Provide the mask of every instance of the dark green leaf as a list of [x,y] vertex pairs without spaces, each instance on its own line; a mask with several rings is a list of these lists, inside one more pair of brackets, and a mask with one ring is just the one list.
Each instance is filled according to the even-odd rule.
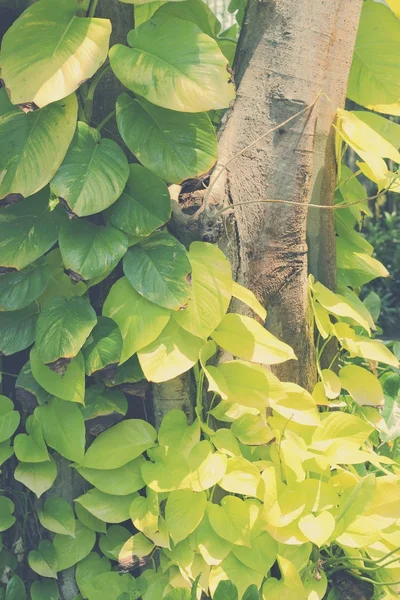
[[51,188],[54,194],[65,201],[70,211],[80,217],[98,213],[109,207],[121,195],[129,175],[128,161],[124,153],[117,143],[109,139],[101,139],[100,133],[83,122],[78,122],[77,130],[71,145],[60,168],[51,183]]
[[[43,110],[26,113],[9,101],[6,91],[3,87],[0,91],[0,146],[2,150],[0,157],[0,171],[2,175],[0,186],[0,198],[10,201],[31,196],[47,185],[56,172],[62,161],[72,140],[75,128],[78,107],[75,95],[70,96],[59,102],[52,103]],[[18,39],[18,43],[26,58],[26,45]]]
[[20,421],[20,416],[18,412],[14,410],[14,405],[12,401],[8,398],[6,396],[0,395],[0,443],[4,442],[10,438],[14,433],[18,426]]
[[49,190],[46,188],[36,195],[21,201],[5,210],[0,210],[0,235],[1,243],[0,266],[7,270],[20,270],[36,260],[51,248],[57,240],[60,225],[66,217],[56,200],[49,200]]
[[80,281],[77,283],[72,281],[72,279],[65,273],[64,266],[59,248],[57,248],[45,256],[46,264],[51,267],[51,273],[49,281],[44,292],[37,300],[42,309],[55,296],[63,296],[67,298],[84,295],[89,287],[84,282]]
[[120,198],[106,211],[105,215],[108,222],[128,234],[131,244],[148,235],[168,221],[171,214],[171,204],[169,192],[166,184],[151,171],[138,164],[130,164],[130,173],[127,184]]
[[60,596],[56,582],[51,580],[46,580],[42,581],[35,581],[32,585],[30,589],[31,596],[32,600],[59,600]]
[[217,143],[215,131],[207,113],[188,114],[165,109],[151,104],[142,98],[133,100],[128,94],[122,93],[117,100],[117,120],[118,128],[124,141],[133,154],[139,159],[141,163],[166,181],[173,183],[179,183],[186,179],[207,173],[215,163],[217,158]]
[[221,581],[218,585],[214,594],[213,600],[238,600],[238,592],[236,586],[232,582],[228,581]]
[[116,367],[120,360],[123,342],[121,333],[118,326],[113,320],[106,317],[99,317],[96,325],[92,331],[83,349],[83,353],[85,360],[86,375],[90,375],[108,367],[112,366]]
[[0,310],[10,311],[24,308],[37,299],[43,292],[49,279],[51,272],[51,268],[41,259],[36,262],[29,265],[19,272],[11,272],[0,276]]
[[124,416],[127,412],[128,408],[128,404],[125,395],[117,390],[109,390],[100,385],[94,385],[86,388],[85,401],[85,406],[83,409],[83,414],[85,421],[117,413]]
[[124,273],[133,287],[143,296],[155,304],[174,310],[178,310],[187,305],[190,289],[187,279],[191,269],[191,265],[184,247],[178,240],[165,231],[160,231],[153,234],[145,240],[130,248],[123,261]]
[[35,337],[36,324],[39,312],[39,309],[36,303],[32,304],[20,310],[5,312],[0,312],[0,354],[8,356],[21,351],[33,344]]
[[24,584],[20,577],[15,574],[8,582],[5,596],[5,600],[26,600],[27,597]]
[[[49,365],[55,363],[61,359],[71,359],[75,357],[81,348],[97,321],[97,316],[89,301],[80,297],[74,297],[70,299],[60,296],[56,296],[45,305],[38,319],[36,331],[36,345],[39,356],[43,363]],[[54,365],[54,370],[58,370]]]
[[8,498],[4,496],[0,496],[0,532],[6,531],[13,526],[16,520],[13,515],[15,508],[14,503]]
[[29,360],[21,370],[16,381],[16,396],[22,401],[26,403],[29,402],[34,406],[42,404],[50,399],[51,395],[37,382],[32,373],[32,372]]

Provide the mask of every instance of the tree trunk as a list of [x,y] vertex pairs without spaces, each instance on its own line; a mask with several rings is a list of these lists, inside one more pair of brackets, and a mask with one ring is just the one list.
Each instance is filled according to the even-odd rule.
[[[220,245],[227,251],[239,282],[251,288],[268,310],[267,326],[273,333],[293,347],[298,359],[273,368],[281,379],[297,382],[308,389],[313,387],[316,378],[313,333],[307,290],[308,260],[306,242],[308,202],[333,205],[335,166],[332,125],[337,107],[343,105],[362,0],[267,0],[249,0],[234,66],[237,98],[222,127],[219,144],[219,162],[214,172],[214,181],[229,160],[268,131],[277,128],[232,161],[213,187],[201,217],[203,234],[209,236],[210,229],[221,230]],[[309,227],[311,267],[319,279],[333,286],[335,279],[333,212],[314,210]],[[233,218],[224,219],[226,227],[215,219],[218,207],[243,203],[250,204],[235,207]],[[268,199],[291,200],[295,205],[259,202]],[[285,125],[278,126],[302,110],[302,114]]]

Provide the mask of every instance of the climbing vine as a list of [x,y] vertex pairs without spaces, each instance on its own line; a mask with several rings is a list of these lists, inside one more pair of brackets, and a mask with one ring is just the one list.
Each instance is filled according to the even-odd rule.
[[[400,583],[399,387],[398,348],[376,338],[377,309],[370,296],[362,303],[359,289],[374,278],[389,275],[359,230],[369,208],[360,173],[375,182],[379,193],[398,190],[398,175],[384,159],[400,164],[400,126],[373,111],[397,116],[400,42],[399,4],[392,0],[389,7],[368,0],[364,4],[349,85],[349,98],[371,111],[339,111],[336,124],[338,171],[335,218],[337,241],[338,287],[334,292],[309,276],[309,298],[315,325],[318,381],[312,393],[293,383],[278,381],[269,367],[296,358],[292,349],[265,329],[266,311],[251,291],[234,282],[229,262],[217,246],[196,240],[187,248],[170,232],[171,200],[168,186],[209,173],[217,159],[216,121],[234,99],[234,86],[226,66],[234,60],[236,32],[224,32],[211,10],[201,1],[134,3],[135,24],[125,44],[109,45],[112,23],[96,16],[97,2],[39,0],[24,10],[4,36],[1,48],[0,133],[0,344],[3,379],[12,377],[3,365],[21,364],[11,399],[0,395],[0,463],[16,484],[1,490],[0,503],[0,600],[65,600],[58,582],[67,569],[75,568],[76,600],[195,600],[205,596],[214,600],[335,600],[340,598],[340,576],[344,573],[366,584],[376,598],[396,599]],[[191,371],[196,388],[195,421],[177,408],[166,413],[157,432],[147,414],[146,384],[162,384]],[[98,85],[111,71],[127,90],[115,98],[115,110],[94,122]],[[82,491],[71,504],[53,492],[63,464],[80,479]],[[143,418],[132,418],[132,389],[142,390]],[[354,174],[344,162],[347,146],[360,158]],[[242,23],[243,3],[231,3]],[[242,314],[229,310],[232,302],[245,309]],[[391,30],[393,46],[381,45]],[[28,518],[34,523],[36,536],[27,531]],[[109,127],[116,122],[118,136]]]

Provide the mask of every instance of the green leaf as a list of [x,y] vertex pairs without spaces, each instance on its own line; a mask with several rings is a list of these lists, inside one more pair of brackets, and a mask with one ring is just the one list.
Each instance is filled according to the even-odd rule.
[[227,462],[227,467],[225,475],[219,483],[219,486],[226,491],[235,494],[239,494],[245,496],[250,496],[257,497],[257,490],[261,480],[260,474],[258,468],[252,463],[241,457],[230,457]]
[[107,528],[105,523],[87,511],[84,507],[79,504],[75,504],[75,509],[76,515],[79,521],[89,529],[101,533],[105,533]]
[[121,331],[123,339],[123,346],[120,363],[124,363],[127,360],[135,353],[149,344],[156,339],[168,323],[170,317],[170,313],[167,309],[157,306],[141,296],[130,284],[126,277],[123,277],[114,284],[109,293],[103,307],[103,315],[113,319],[117,324]]
[[325,544],[330,538],[335,528],[335,518],[329,511],[323,511],[317,515],[311,513],[301,517],[298,524],[300,530],[306,538],[319,547]]
[[[68,0],[60,0],[56,6],[52,0],[41,0],[41,2],[29,7],[14,23],[3,38],[2,47],[2,75],[10,92],[12,103],[17,104],[34,103],[38,108],[66,97],[77,89],[82,82],[92,77],[106,59],[111,31],[111,23],[108,19],[80,18],[76,16],[77,4]],[[25,52],[29,46],[29,57]]]
[[188,462],[184,453],[177,450],[160,446],[155,448],[151,452],[151,461],[145,461],[142,466],[142,475],[146,485],[156,492],[163,492],[176,490],[182,487],[190,487],[186,482],[190,472],[190,468]]
[[[44,364],[49,365],[59,362],[59,359],[72,359],[77,355],[97,321],[97,316],[89,301],[80,297],[74,297],[70,299],[60,296],[56,296],[45,305],[38,319],[36,331],[36,346],[40,359]],[[57,371],[56,365],[53,369]]]
[[42,494],[52,487],[57,475],[57,467],[55,462],[51,459],[49,461],[38,463],[20,463],[17,467],[14,473],[14,478],[21,483],[22,483],[33,492],[39,499]]
[[260,600],[260,597],[257,586],[254,584],[250,586],[249,586],[245,592],[243,596],[242,600]]
[[278,548],[278,543],[265,531],[251,540],[251,547],[243,546],[234,547],[232,551],[234,555],[238,560],[249,568],[254,570],[261,575],[265,575],[276,561]]
[[20,420],[20,416],[18,412],[14,410],[14,405],[12,401],[8,398],[6,396],[0,395],[0,443],[1,443],[9,439],[14,433],[18,427]]
[[38,515],[41,525],[50,531],[60,534],[74,536],[75,534],[75,520],[73,510],[69,503],[61,498],[55,497],[47,498],[42,509],[38,509]]
[[109,559],[117,561],[121,550],[124,545],[131,536],[131,533],[125,528],[121,526],[117,525],[113,525],[107,528],[107,534],[100,536],[99,545],[102,552]]
[[362,406],[369,406],[367,405],[379,406],[384,404],[384,396],[381,384],[377,378],[368,370],[356,365],[347,365],[340,370],[339,374],[342,387],[347,390],[355,402]]
[[177,110],[168,110],[147,102],[144,98],[132,99],[128,94],[122,93],[117,100],[117,124],[122,138],[133,154],[140,160],[142,164],[164,180],[173,183],[179,183],[188,178],[198,176],[208,172],[213,166],[217,159],[217,142],[214,128],[207,114],[198,112],[194,114],[178,112]]
[[[146,21],[150,19],[158,9],[167,2],[160,0],[155,0],[153,1],[148,1],[144,4],[139,3],[135,2],[134,13],[135,27],[138,27]],[[128,2],[128,0],[119,0],[123,2]]]
[[84,419],[81,411],[77,404],[66,401],[53,397],[49,402],[35,409],[35,414],[41,425],[45,441],[52,448],[67,459],[81,463],[84,457],[85,443],[85,432]]
[[388,428],[388,434],[381,433],[381,437],[382,441],[390,441],[394,440],[398,437],[400,437],[400,375],[396,374],[392,374],[384,381],[383,386],[385,401],[384,407],[382,413],[382,417],[384,418]]
[[128,240],[124,233],[113,227],[99,227],[85,219],[72,219],[62,227],[60,231],[59,242],[62,258],[66,269],[73,278],[86,281],[100,276],[114,268],[125,253],[128,247]]
[[39,309],[36,303],[32,304],[20,310],[4,312],[0,312],[0,353],[6,356],[14,354],[21,351],[30,346],[34,342],[35,338],[36,323],[38,319]]
[[201,366],[208,380],[208,390],[216,393],[221,396],[222,399],[227,399],[228,389],[225,379],[215,366],[206,364],[209,359],[217,353],[217,345],[210,339],[201,349],[199,355]]
[[220,537],[236,545],[250,546],[251,514],[252,503],[240,499],[234,496],[225,496],[221,502],[221,506],[214,504],[208,503],[207,508],[207,513],[211,526]]
[[158,433],[158,441],[160,445],[167,446],[169,450],[175,449],[183,453],[188,456],[193,448],[200,440],[200,426],[197,420],[188,426],[187,417],[184,411],[179,409],[172,409],[167,412],[163,418]]
[[74,283],[70,277],[65,273],[64,266],[59,248],[57,248],[45,256],[46,264],[49,264],[52,268],[52,272],[47,286],[44,292],[37,300],[38,304],[43,307],[55,296],[62,296],[70,298],[84,295],[88,288],[84,282],[80,281]]
[[40,360],[37,349],[35,347],[31,349],[30,358],[30,362],[33,376],[40,385],[49,393],[67,401],[76,402],[83,404],[85,392],[85,376],[83,355],[80,353],[69,363],[65,372],[61,375],[51,370]]
[[264,577],[252,569],[246,566],[242,563],[231,553],[228,557],[223,560],[219,565],[212,567],[209,581],[211,593],[213,593],[219,582],[225,580],[229,580],[238,589],[239,598],[242,598],[244,593],[249,586],[254,584],[259,588]]
[[[165,19],[156,15],[127,35],[130,48],[117,43],[109,52],[111,67],[118,78],[126,87],[154,104],[168,109],[186,112],[198,112],[228,107],[235,95],[233,85],[229,83],[229,75],[226,70],[226,61],[215,40],[201,32],[196,25],[173,17]],[[158,77],[153,77],[156,70]]]
[[137,355],[134,355],[129,359],[122,365],[118,366],[115,374],[113,374],[111,378],[104,378],[104,384],[108,387],[114,388],[115,386],[121,387],[122,390],[126,383],[129,390],[129,384],[136,383],[144,379],[144,375],[138,360]]
[[312,441],[314,446],[325,450],[333,442],[351,442],[360,446],[366,441],[373,430],[373,427],[360,418],[353,415],[342,412],[334,412],[329,414],[322,422],[313,435]]
[[[354,54],[347,94],[351,100],[376,111],[391,114],[399,114],[398,102],[400,95],[400,84],[397,76],[399,64],[400,46],[400,21],[386,6],[372,2],[368,2],[363,5]],[[375,26],[379,22],[379,27]]]
[[327,398],[332,399],[336,398],[339,396],[341,389],[341,382],[338,376],[334,372],[329,369],[323,369],[321,372],[321,379],[324,387],[324,391]]
[[24,584],[20,577],[15,575],[8,581],[5,596],[5,600],[26,600],[27,597]]
[[232,276],[229,262],[221,251],[214,245],[202,242],[192,242],[188,253],[192,268],[192,278],[191,297],[187,308],[172,315],[181,327],[194,335],[203,339],[207,339],[221,321],[227,310],[231,299],[232,291]]
[[170,219],[171,211],[170,195],[166,184],[148,169],[138,164],[131,164],[129,177],[125,189],[120,197],[105,213],[105,217],[110,224],[128,234],[132,243],[148,235],[163,225]]
[[226,314],[218,327],[212,334],[212,339],[225,350],[246,360],[262,363],[269,365],[279,363],[296,358],[292,348],[283,342],[280,341],[255,320],[248,317],[236,314]]
[[147,489],[146,497],[140,496],[133,500],[130,509],[130,517],[135,528],[147,535],[154,533],[159,529],[159,519],[160,515],[159,500],[158,494],[150,489]]
[[345,532],[350,525],[356,520],[359,515],[363,514],[366,509],[371,503],[375,495],[376,489],[376,479],[374,474],[370,474],[360,480],[356,487],[348,494],[344,496],[338,512],[336,516],[336,526],[331,539],[335,539]]
[[159,382],[170,380],[189,370],[198,360],[200,350],[204,343],[202,339],[193,335],[178,325],[175,321],[171,319],[156,340],[151,343],[147,346],[138,351],[138,358],[146,378],[148,381]]
[[[96,214],[106,209],[117,200],[123,191],[129,175],[129,167],[127,159],[123,151],[115,141],[106,138],[102,139],[100,133],[83,122],[78,122],[76,132],[69,149],[62,164],[51,183],[52,192],[66,203],[69,210],[80,217]],[[75,235],[79,236],[79,230],[74,230]]]
[[312,287],[315,299],[329,312],[337,317],[345,317],[351,320],[351,322],[360,325],[366,329],[370,334],[371,323],[369,315],[365,315],[365,307],[354,306],[355,301],[352,302],[351,300],[339,294],[336,294],[319,282],[315,282]]
[[129,517],[129,509],[132,502],[138,495],[135,493],[122,496],[110,495],[93,488],[86,493],[75,500],[75,501],[83,506],[89,512],[99,519],[109,523],[120,523],[127,520]]
[[162,16],[165,20],[171,17],[175,17],[194,24],[201,29],[202,32],[213,38],[217,37],[221,29],[221,24],[208,5],[202,1],[204,0],[187,0],[184,2],[168,2],[164,4],[163,8],[158,10],[157,16]]
[[105,557],[100,557],[96,552],[91,552],[88,556],[78,563],[75,574],[78,587],[84,597],[87,598],[91,590],[91,580],[98,576],[111,570],[111,562]]
[[346,285],[352,285],[356,287],[360,287],[365,284],[378,277],[386,277],[390,274],[381,262],[364,252],[360,252],[358,248],[353,244],[342,238],[336,238],[337,262],[337,266],[341,281]]
[[59,600],[59,593],[57,583],[51,580],[45,580],[43,581],[35,581],[30,588],[30,592],[32,600]]
[[57,578],[57,558],[54,546],[50,541],[42,540],[39,544],[38,550],[32,550],[28,556],[28,563],[33,571],[43,577]]
[[223,376],[227,386],[227,399],[230,404],[239,404],[262,410],[269,405],[269,376],[265,368],[259,365],[254,365],[240,361],[229,361],[221,364],[217,367],[218,372]]
[[83,464],[83,467],[106,470],[115,469],[120,467],[135,459],[145,451],[153,446],[156,438],[156,430],[148,423],[138,419],[129,419],[117,424],[99,435],[87,450]]
[[118,558],[119,564],[123,567],[128,568],[134,565],[141,558],[147,557],[151,554],[155,547],[154,543],[149,540],[142,533],[138,533],[131,537],[130,537],[121,549]]
[[227,458],[225,454],[218,452],[213,452],[213,448],[207,440],[204,440],[195,445],[188,458],[190,470],[190,474],[186,481],[189,483],[193,491],[197,492],[207,490],[220,483],[227,471]]
[[245,414],[233,422],[232,427],[232,431],[241,443],[248,445],[265,445],[271,443],[274,438],[273,434],[262,415]]
[[14,441],[14,446],[15,454],[18,460],[24,462],[38,463],[48,461],[49,457],[46,445],[44,440],[40,422],[35,418],[33,418],[30,435],[22,434],[17,435]]
[[184,246],[175,238],[166,231],[160,231],[154,233],[143,241],[130,248],[124,258],[123,263],[124,272],[130,283],[138,293],[150,301],[160,306],[173,310],[179,310],[187,305],[190,289],[188,282],[188,276],[191,270],[191,266]]
[[76,520],[75,529],[75,537],[58,534],[55,535],[53,541],[56,552],[58,564],[58,571],[62,571],[74,565],[85,558],[91,551],[96,541],[96,534]]
[[[122,595],[130,593],[136,586],[134,578],[129,574],[122,575],[116,572],[109,572],[98,575],[87,584],[89,593],[88,600],[118,600]],[[141,597],[136,595],[136,598]],[[128,596],[130,599],[130,594]]]
[[109,367],[117,366],[120,360],[123,342],[121,333],[118,326],[113,320],[106,317],[99,317],[96,325],[92,331],[83,348],[83,353],[85,361],[85,369],[87,375],[91,375]]
[[191,594],[188,588],[175,588],[170,591],[164,596],[164,600],[191,600]]
[[242,286],[236,282],[233,282],[232,287],[232,296],[240,300],[249,307],[260,317],[262,321],[266,320],[267,313],[264,307],[260,303],[252,291]]
[[82,468],[78,468],[79,474],[88,481],[100,491],[109,494],[125,496],[142,489],[145,485],[141,473],[141,468],[143,461],[143,457],[139,457],[117,469],[107,470]]
[[[0,90],[0,144],[2,148],[0,159],[0,171],[3,175],[0,185],[0,198],[12,201],[31,196],[47,185],[56,172],[62,161],[71,142],[75,128],[78,104],[75,95],[70,96],[59,102],[53,103],[43,110],[26,113],[10,103],[5,88]],[[19,40],[18,43],[26,58],[26,45]],[[3,38],[2,53],[3,58],[4,42]]]
[[198,550],[208,565],[215,565],[220,563],[230,552],[233,545],[231,543],[217,535],[217,534],[211,526],[206,512],[200,524],[193,533],[190,539]]
[[46,265],[43,259],[29,265],[19,272],[11,272],[1,275],[0,280],[0,310],[6,311],[23,309],[37,299],[43,292],[49,279],[51,272],[50,267]]
[[83,409],[83,414],[85,421],[97,418],[96,417],[112,415],[116,413],[126,416],[128,405],[125,395],[117,390],[109,390],[100,385],[94,385],[86,388],[85,399],[85,406]]
[[13,447],[8,446],[4,445],[5,446],[0,446],[0,466],[1,466],[14,454],[14,450]]
[[207,500],[205,492],[193,492],[189,490],[178,490],[170,493],[168,497],[165,509],[165,517],[168,530],[174,543],[176,544],[185,538],[197,528],[203,517],[206,509]]
[[235,585],[230,581],[223,580],[225,581],[220,581],[215,591],[213,596],[213,600],[238,600],[238,591]]
[[4,496],[0,496],[0,532],[4,532],[14,525],[16,519],[13,515],[15,508],[14,503],[8,498]]

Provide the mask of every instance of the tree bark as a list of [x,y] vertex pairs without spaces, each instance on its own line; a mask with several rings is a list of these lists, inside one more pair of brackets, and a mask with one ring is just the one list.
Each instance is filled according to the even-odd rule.
[[[252,289],[268,310],[267,328],[294,348],[298,360],[276,366],[274,370],[281,379],[294,381],[311,390],[316,378],[313,334],[307,291],[308,262],[307,227],[308,203],[333,204],[335,165],[333,138],[331,127],[337,107],[343,105],[362,0],[267,0],[249,0],[234,66],[237,98],[222,127],[219,142],[219,162],[214,172],[214,180],[229,160],[270,129],[278,128],[233,160],[213,187],[201,217],[204,235],[209,236],[210,227],[222,231],[221,246],[228,253],[238,281]],[[334,285],[335,276],[333,214],[314,213],[310,220],[311,266],[319,279]],[[235,208],[233,217],[224,220],[231,234],[214,218],[219,207],[249,203]],[[266,199],[280,199],[292,201],[295,205],[257,203]],[[302,110],[303,114],[284,126],[277,126]]]

